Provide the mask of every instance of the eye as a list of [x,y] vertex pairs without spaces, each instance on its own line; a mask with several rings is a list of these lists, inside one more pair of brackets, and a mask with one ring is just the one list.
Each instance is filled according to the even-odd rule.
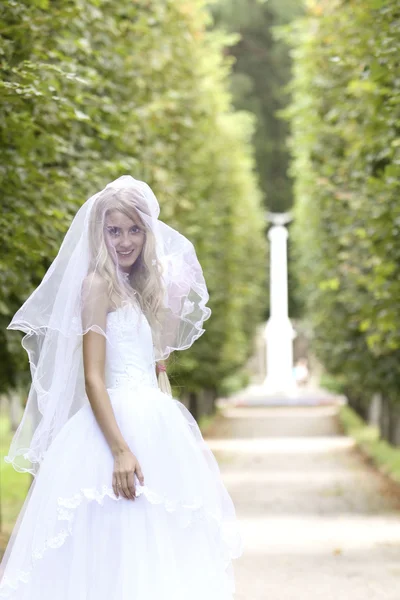
[[107,230],[111,236],[116,236],[119,232],[119,228],[112,226],[108,227],[107,226]]
[[131,230],[132,231],[135,233],[140,233],[141,231],[141,229],[137,226],[136,225],[132,227]]

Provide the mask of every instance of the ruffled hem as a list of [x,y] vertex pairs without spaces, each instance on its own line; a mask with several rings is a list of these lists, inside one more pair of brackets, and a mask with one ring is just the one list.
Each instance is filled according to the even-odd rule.
[[[85,501],[90,502],[94,501],[103,506],[106,497],[116,501],[127,500],[121,496],[117,497],[111,487],[103,485],[100,492],[95,488],[83,488],[73,496],[68,498],[58,498],[57,514],[59,521],[66,521],[68,525],[55,536],[46,540],[45,545],[32,551],[32,564],[28,571],[19,571],[13,579],[7,576],[3,577],[0,587],[0,598],[7,598],[18,589],[20,583],[28,583],[37,561],[42,559],[48,550],[62,547],[68,537],[73,535],[73,525],[76,509]],[[201,497],[190,503],[173,501],[144,486],[136,483],[136,497],[144,495],[151,504],[158,505],[162,504],[168,513],[178,513],[182,509],[183,515],[177,517],[181,527],[188,527],[196,522],[207,520],[214,522],[218,529],[218,534],[221,541],[226,580],[232,594],[234,590],[234,584],[229,577],[228,570],[233,559],[238,558],[243,552],[239,535],[240,547],[235,550],[225,538],[223,531],[224,521],[216,515],[205,509]],[[1,588],[9,588],[9,591]]]

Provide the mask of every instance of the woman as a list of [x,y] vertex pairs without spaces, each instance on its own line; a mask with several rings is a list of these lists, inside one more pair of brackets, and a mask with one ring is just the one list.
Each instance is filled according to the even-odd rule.
[[[33,379],[24,415],[5,460],[21,471],[30,471],[35,477],[6,550],[2,565],[0,597],[23,600],[231,600],[235,585],[231,560],[243,552],[233,503],[221,480],[218,466],[190,412],[171,395],[164,363],[172,351],[188,348],[204,331],[202,324],[210,315],[207,288],[192,244],[182,235],[158,219],[159,203],[147,184],[124,175],[85,202],[76,215],[56,257],[42,281],[7,327],[24,331],[23,346],[28,352]],[[160,373],[157,383],[156,362]]]

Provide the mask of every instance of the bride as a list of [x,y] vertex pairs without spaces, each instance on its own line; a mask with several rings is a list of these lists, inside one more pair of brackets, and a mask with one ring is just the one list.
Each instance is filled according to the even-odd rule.
[[31,600],[232,600],[235,587],[232,560],[242,553],[241,537],[232,500],[223,484],[217,463],[192,416],[181,402],[172,397],[164,363],[172,351],[189,348],[204,331],[203,323],[209,316],[207,287],[192,243],[159,219],[159,204],[149,185],[124,175],[87,200],[78,211],[53,262],[42,281],[13,318],[7,329],[18,329],[25,333],[22,343],[29,356],[32,382],[24,415],[5,460],[20,472],[31,472],[34,478],[14,529],[1,565],[0,598]]

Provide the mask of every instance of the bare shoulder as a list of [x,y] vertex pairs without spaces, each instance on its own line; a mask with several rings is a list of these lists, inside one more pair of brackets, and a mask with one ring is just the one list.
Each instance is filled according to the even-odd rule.
[[108,290],[108,286],[106,281],[99,273],[93,272],[87,275],[83,281],[82,286],[82,291],[85,293],[95,292],[96,294],[101,292],[106,294]]
[[96,309],[98,311],[107,313],[111,306],[109,288],[107,281],[102,276],[94,272],[88,274],[82,282],[82,306],[85,311],[85,307],[90,310]]

